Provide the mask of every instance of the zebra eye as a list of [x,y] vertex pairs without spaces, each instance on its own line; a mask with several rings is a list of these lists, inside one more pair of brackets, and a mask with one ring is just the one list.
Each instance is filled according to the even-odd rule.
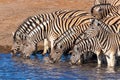
[[71,55],[74,57],[75,57],[75,54]]
[[102,9],[100,7],[99,12],[102,12]]
[[98,26],[102,25],[98,23]]
[[60,53],[58,52],[57,50],[56,54]]
[[19,44],[19,42],[16,42],[16,44]]
[[26,43],[26,48],[28,46]]
[[91,28],[94,29],[94,27]]
[[79,48],[76,49],[79,50]]
[[62,45],[60,45],[59,47],[61,50],[62,46]]

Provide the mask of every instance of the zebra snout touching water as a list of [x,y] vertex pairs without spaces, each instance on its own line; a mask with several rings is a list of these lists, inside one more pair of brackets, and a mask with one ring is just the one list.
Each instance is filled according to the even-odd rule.
[[84,55],[88,52],[92,52],[96,54],[97,55],[97,59],[98,65],[101,65],[101,61],[100,54],[102,50],[101,46],[98,41],[97,38],[94,37],[92,38],[85,39],[81,40],[80,38],[79,42],[76,43],[73,49],[73,50],[70,60],[72,65],[73,64],[81,64],[82,61],[80,60],[85,58],[84,57],[83,55]]
[[115,58],[116,52],[118,49],[120,44],[119,43],[120,39],[119,41],[120,37],[120,34],[118,33],[113,33],[112,29],[115,29],[112,27],[117,27],[114,25],[110,25],[112,26],[107,25],[104,23],[96,19],[92,19],[91,22],[91,26],[84,32],[88,34],[85,36],[89,38],[96,37],[97,38],[102,48],[102,52],[103,50],[105,57],[106,55],[107,63],[108,67],[114,67],[115,65]]
[[20,54],[23,48],[23,45],[21,41],[17,41],[15,42],[14,42],[12,47],[11,50],[11,55],[14,56],[12,57],[17,56],[17,54]]

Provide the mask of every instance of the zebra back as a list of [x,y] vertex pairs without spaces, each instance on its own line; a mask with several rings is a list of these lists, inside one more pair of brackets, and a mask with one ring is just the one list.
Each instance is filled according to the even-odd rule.
[[60,10],[50,13],[40,14],[33,16],[28,17],[24,22],[23,20],[23,23],[19,26],[15,32],[14,36],[13,37],[14,40],[18,38],[19,39],[23,40],[26,39],[26,35],[27,35],[31,32],[38,27],[39,27],[40,24],[44,24],[42,23],[44,22],[55,19],[56,17],[60,16],[65,18],[74,17],[72,16],[77,16],[83,12],[83,13],[87,13],[84,11],[84,12],[80,10]]
[[[76,22],[74,20],[83,15],[88,14],[86,11],[78,10],[71,10],[69,11],[68,9],[67,11],[62,13],[58,15],[57,16],[55,19],[43,22],[44,23],[39,24],[39,26],[34,29],[33,30],[33,31],[28,34],[28,38],[30,39],[35,43],[37,43],[45,38],[50,35],[54,33],[56,33],[58,35],[62,34],[63,32],[64,34],[64,30],[65,31],[69,28],[68,25],[71,27],[73,24],[71,25],[69,25],[69,21],[71,21],[71,23],[72,23]],[[78,23],[77,21],[76,24]]]

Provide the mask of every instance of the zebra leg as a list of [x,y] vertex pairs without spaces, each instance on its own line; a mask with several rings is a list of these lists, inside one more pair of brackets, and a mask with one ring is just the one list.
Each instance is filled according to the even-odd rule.
[[114,54],[110,54],[110,59],[111,67],[114,67],[115,65],[115,55]]
[[[51,58],[51,54],[49,56],[44,58],[45,63],[54,63],[53,60],[53,58]],[[51,42],[50,48],[51,46],[51,53],[53,51],[53,46],[54,40],[49,41]]]
[[[108,55],[106,55],[107,62],[107,66],[110,67],[114,67],[115,63],[115,56],[113,52],[111,51],[112,52]],[[107,53],[108,53],[108,52],[107,51]]]
[[117,50],[117,56],[120,56],[120,45]]
[[97,61],[99,67],[101,64],[100,52],[96,52],[97,57]]
[[46,39],[44,39],[44,50],[42,54],[45,55],[46,54],[48,49],[49,49],[48,40]]

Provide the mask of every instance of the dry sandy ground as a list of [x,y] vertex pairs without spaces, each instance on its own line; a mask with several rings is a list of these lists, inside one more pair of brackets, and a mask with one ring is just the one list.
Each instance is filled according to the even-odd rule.
[[[93,5],[93,1],[95,0],[0,0],[0,52],[5,53],[9,52],[10,48],[12,44],[12,32],[16,32],[15,31],[20,24],[28,17],[36,14],[45,13],[61,9],[78,9],[85,10],[89,11],[91,6]],[[43,47],[42,44],[41,45],[40,43],[41,47]]]

